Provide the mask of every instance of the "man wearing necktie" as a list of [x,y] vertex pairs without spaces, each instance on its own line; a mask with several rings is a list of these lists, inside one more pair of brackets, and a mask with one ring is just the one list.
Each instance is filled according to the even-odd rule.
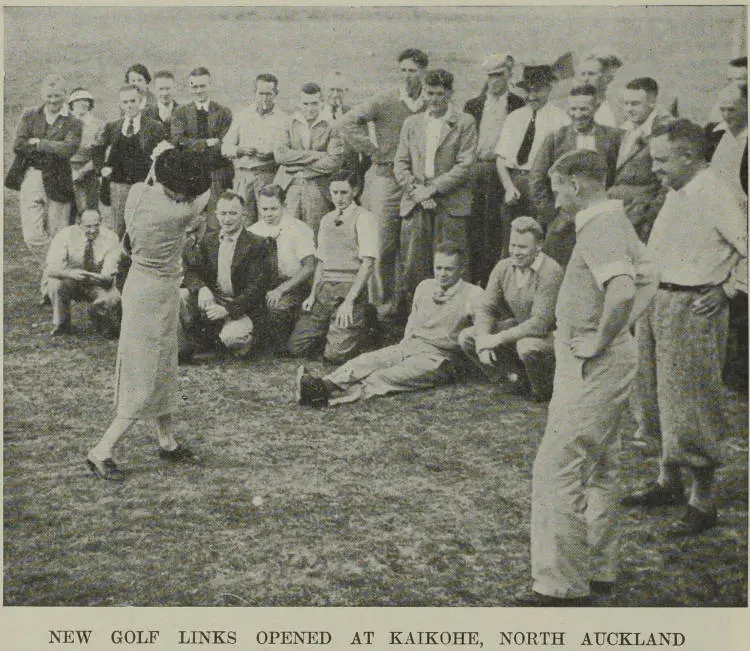
[[111,213],[109,227],[121,238],[125,232],[124,210],[128,194],[132,185],[145,181],[152,165],[151,155],[156,145],[167,138],[167,133],[162,124],[141,114],[140,104],[141,94],[136,86],[126,85],[121,88],[119,95],[123,118],[107,123],[92,151],[94,166],[100,171],[101,177],[110,183]]
[[210,215],[209,226],[214,229],[217,225],[216,218],[213,214],[218,198],[222,191],[232,187],[234,168],[232,162],[222,155],[221,148],[222,139],[227,135],[232,122],[232,113],[230,109],[222,106],[210,99],[211,85],[211,74],[205,67],[198,67],[189,72],[188,83],[194,101],[178,107],[172,115],[171,132],[171,142],[177,147],[197,152],[201,154],[210,170],[212,180],[211,197],[206,208]]
[[646,242],[653,224],[666,196],[666,191],[653,171],[649,145],[653,129],[659,127],[665,120],[659,116],[657,105],[659,89],[658,83],[653,78],[645,77],[635,79],[626,84],[622,98],[623,107],[627,120],[622,126],[625,132],[621,140],[613,183],[607,192],[611,198],[622,200],[628,217],[633,224],[641,241]]
[[114,284],[121,252],[116,233],[101,225],[101,215],[95,210],[87,210],[82,213],[79,222],[60,231],[53,240],[48,251],[45,270],[45,292],[49,296],[53,310],[53,324],[52,337],[72,333],[70,303],[71,299],[90,303],[88,312],[98,331],[109,337],[116,337],[119,327],[120,295]]
[[464,352],[494,379],[509,380],[516,390],[522,393],[532,392],[536,400],[545,401],[551,397],[554,371],[554,352],[552,332],[554,328],[554,312],[557,296],[563,277],[563,271],[557,263],[541,251],[544,235],[541,225],[530,217],[519,217],[511,223],[510,256],[500,261],[492,271],[487,288],[476,308],[475,325],[461,332],[459,342]]
[[527,92],[526,105],[510,114],[505,121],[496,149],[497,159],[497,169],[505,194],[500,216],[502,247],[501,258],[507,256],[509,248],[510,224],[516,217],[524,215],[536,216],[529,187],[530,171],[537,153],[548,135],[569,124],[570,120],[565,112],[548,102],[555,76],[550,65],[538,65],[524,67],[522,80],[516,85]]
[[276,284],[276,248],[274,239],[256,236],[244,229],[244,199],[234,192],[226,191],[220,196],[216,209],[219,231],[209,230],[204,235],[185,270],[184,286],[188,289],[187,296],[182,292],[181,320],[186,337],[181,355],[184,360],[189,359],[201,339],[213,347],[219,345],[238,358],[248,355],[259,331],[264,328],[266,313],[266,292]]

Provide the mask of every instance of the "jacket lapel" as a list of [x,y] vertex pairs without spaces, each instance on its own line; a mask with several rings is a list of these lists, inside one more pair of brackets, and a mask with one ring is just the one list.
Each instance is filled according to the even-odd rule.
[[441,127],[441,130],[437,145],[436,150],[437,151],[454,128],[457,121],[457,117],[454,113],[448,120],[443,120],[443,123]]
[[208,107],[207,129],[210,138],[215,129],[218,109],[218,105],[214,102],[210,100]]

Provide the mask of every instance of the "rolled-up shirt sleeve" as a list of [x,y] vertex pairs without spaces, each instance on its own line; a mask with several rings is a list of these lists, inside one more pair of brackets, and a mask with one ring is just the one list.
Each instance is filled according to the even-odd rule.
[[360,258],[370,257],[376,259],[379,257],[378,232],[376,219],[372,213],[362,210],[357,218],[356,231]]

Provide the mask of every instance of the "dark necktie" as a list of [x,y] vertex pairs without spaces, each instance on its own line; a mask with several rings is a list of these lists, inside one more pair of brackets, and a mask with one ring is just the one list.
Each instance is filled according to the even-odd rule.
[[342,220],[343,215],[343,211],[339,209],[337,212],[336,219],[334,220],[334,224],[335,226],[339,226],[343,224],[343,218]]
[[125,135],[129,137],[134,135],[134,126],[133,121],[132,119],[128,119],[128,123],[126,129]]
[[332,108],[332,118],[334,121],[337,117],[338,106],[337,105],[333,105]]
[[93,240],[87,238],[87,241],[84,253],[83,267],[85,271],[92,272],[97,272],[97,267],[94,256],[93,244],[94,244]]
[[536,112],[532,112],[532,116],[517,154],[517,163],[519,167],[524,165],[528,162],[534,139],[536,129],[535,125],[536,117]]

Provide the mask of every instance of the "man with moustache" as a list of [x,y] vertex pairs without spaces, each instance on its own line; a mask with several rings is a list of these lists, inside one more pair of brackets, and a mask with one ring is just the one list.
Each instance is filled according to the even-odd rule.
[[542,144],[533,164],[529,177],[529,188],[538,221],[545,227],[547,234],[543,251],[564,267],[567,263],[575,243],[575,231],[573,221],[566,216],[556,214],[554,196],[551,189],[549,171],[556,160],[570,151],[585,149],[602,153],[607,163],[606,187],[610,186],[614,177],[620,141],[620,130],[595,123],[594,116],[596,104],[596,88],[591,85],[580,85],[571,89],[567,101],[567,111],[572,123],[547,136]]
[[254,86],[255,104],[243,110],[233,117],[231,126],[222,141],[221,153],[235,162],[234,190],[245,199],[248,224],[254,224],[258,218],[257,195],[260,189],[272,182],[278,168],[274,159],[273,146],[276,133],[284,128],[289,117],[275,105],[278,92],[278,78],[270,73],[261,73],[255,79]]
[[479,96],[468,101],[463,110],[474,117],[478,130],[477,155],[473,172],[474,183],[472,217],[469,225],[473,282],[484,284],[498,259],[502,249],[500,226],[500,212],[503,196],[503,190],[497,171],[495,150],[507,115],[526,104],[523,99],[509,90],[509,81],[513,72],[514,58],[510,53],[490,55],[482,64],[481,68],[487,76],[485,86]]
[[[427,277],[432,265],[433,247],[445,240],[451,240],[464,251],[468,251],[468,223],[472,205],[471,173],[475,159],[477,138],[474,119],[466,113],[460,113],[451,106],[454,79],[451,73],[442,69],[434,69],[425,74],[423,93],[427,111],[410,117],[404,122],[394,160],[394,174],[403,191],[400,207],[401,225],[401,252],[399,282],[399,303],[403,306],[410,306],[418,284]],[[468,260],[462,270],[466,278],[470,276]]]
[[683,119],[654,130],[650,145],[655,175],[670,189],[649,237],[648,249],[660,268],[661,280],[655,300],[638,323],[636,332],[639,349],[639,371],[634,403],[637,419],[646,437],[661,441],[661,453],[657,480],[622,500],[623,505],[649,507],[685,504],[681,469],[686,468],[693,479],[684,517],[670,529],[669,536],[696,535],[717,525],[718,518],[713,490],[716,469],[721,462],[719,439],[727,431],[721,377],[728,325],[728,302],[746,281],[747,222],[730,189],[705,162],[703,128]]
[[374,274],[369,286],[370,302],[375,305],[380,318],[388,318],[398,315],[398,305],[396,290],[397,267],[400,248],[401,221],[399,215],[399,206],[402,190],[393,173],[395,155],[402,126],[407,118],[425,109],[422,97],[422,76],[429,63],[428,55],[418,49],[408,48],[398,55],[399,87],[382,92],[346,114],[337,125],[347,143],[361,154],[372,157],[372,164],[365,175],[364,190],[362,197],[363,206],[372,212],[377,218],[379,251]]

